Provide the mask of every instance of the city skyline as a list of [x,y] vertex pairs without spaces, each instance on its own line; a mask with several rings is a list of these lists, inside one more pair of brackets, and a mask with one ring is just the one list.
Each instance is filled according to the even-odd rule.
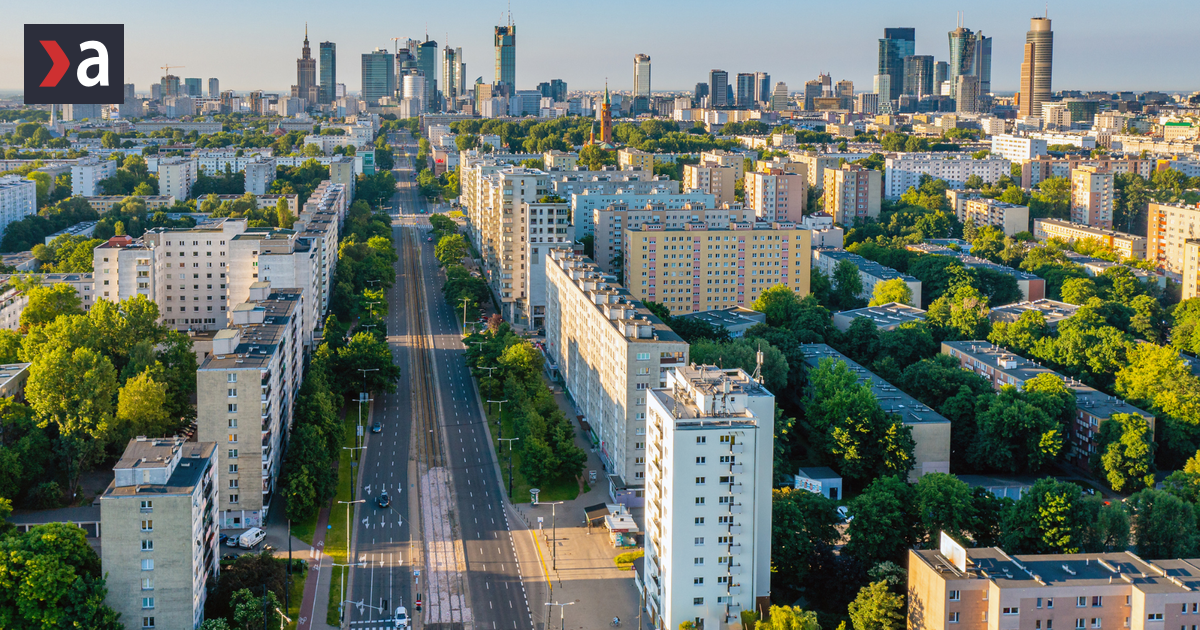
[[[722,19],[722,29],[703,26],[671,8],[627,3],[640,17],[632,21],[620,6],[589,21],[592,45],[579,45],[589,37],[571,21],[554,5],[538,0],[515,4],[511,13],[522,34],[517,51],[517,89],[532,89],[540,82],[560,77],[575,89],[599,91],[607,81],[612,91],[632,91],[629,58],[641,52],[654,58],[655,88],[661,91],[689,90],[714,67],[732,73],[765,71],[794,90],[821,71],[854,81],[858,91],[869,90],[877,67],[878,40],[887,26],[916,28],[916,54],[947,60],[946,34],[956,26],[958,3],[936,2],[898,8],[879,2],[848,30],[814,28],[807,34],[805,24],[838,23],[836,6],[797,7],[781,2],[764,2],[762,11],[783,19],[762,20],[755,14],[735,14]],[[361,21],[364,12],[389,10],[383,3],[370,3],[356,12],[341,12],[313,1],[289,4],[290,21],[281,21],[277,6],[219,4],[207,15],[174,15],[175,10],[134,3],[131,10],[114,14],[99,7],[68,1],[62,9],[80,22],[123,22],[126,26],[126,78],[144,92],[160,78],[162,64],[182,65],[179,76],[219,78],[224,89],[286,92],[293,83],[296,59],[308,21],[311,41],[334,41],[342,51],[338,77],[352,93],[361,90],[361,67],[352,61],[377,47],[394,49],[391,38],[433,39],[463,50],[467,82],[494,80],[493,27],[507,23],[506,4],[468,1],[469,9],[453,13],[419,7],[396,18],[397,27],[382,25],[388,19]],[[1191,91],[1185,46],[1189,14],[1200,18],[1198,7],[1176,1],[1153,15],[1126,15],[1118,22],[1106,19],[1118,5],[1108,0],[1085,6],[1049,7],[1056,31],[1055,89]],[[962,23],[993,38],[993,88],[998,93],[1017,92],[1029,18],[1044,14],[1044,4],[970,9]],[[0,90],[19,91],[22,85],[21,24],[47,21],[30,4],[12,7],[0,33]],[[712,37],[755,29],[759,46],[698,55],[695,44],[708,28]],[[164,24],[185,22],[193,27],[185,32],[164,28]],[[674,36],[661,28],[666,20],[679,24]],[[231,24],[224,9],[236,7],[239,21]],[[240,45],[211,45],[224,36]],[[253,64],[240,63],[247,54],[261,62]],[[1177,18],[1166,22],[1154,16],[1172,14]],[[1130,53],[1154,50],[1154,56]]]

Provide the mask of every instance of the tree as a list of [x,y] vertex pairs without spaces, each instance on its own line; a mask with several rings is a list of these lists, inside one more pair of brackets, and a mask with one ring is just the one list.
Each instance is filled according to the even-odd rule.
[[[243,591],[249,593],[261,610],[263,586],[273,595],[281,598],[286,585],[286,564],[276,559],[268,552],[239,555],[232,564],[222,566],[219,578],[206,603],[206,618],[236,618],[237,600],[237,593]],[[258,617],[258,628],[262,627],[261,617]],[[243,595],[242,604],[246,601]],[[274,627],[278,627],[277,619]]]
[[1185,459],[1197,450],[1196,418],[1200,418],[1200,381],[1191,372],[1189,365],[1183,360],[1175,348],[1148,344],[1137,344],[1126,354],[1127,364],[1117,373],[1113,390],[1116,394],[1132,404],[1155,413],[1162,427],[1158,441],[1160,467],[1173,468],[1182,465]]
[[832,298],[839,309],[848,310],[861,306],[861,300],[859,296],[863,291],[862,280],[857,266],[849,260],[842,260],[835,266],[832,280],[834,286]]
[[890,591],[886,582],[877,581],[860,590],[859,594],[849,606],[848,611],[854,630],[902,630],[905,624],[904,605],[904,597]]
[[980,399],[977,405],[977,435],[968,452],[968,460],[979,469],[1004,471],[1011,473],[1040,470],[1057,456],[1063,445],[1062,427],[1044,411],[1030,403],[1013,386],[1004,386],[997,396]]
[[1103,466],[1108,483],[1114,491],[1125,492],[1137,488],[1154,487],[1153,466],[1153,452],[1152,435],[1147,421],[1139,414],[1114,414],[1111,418],[1101,426],[1101,445],[1102,453],[1099,458]]
[[783,586],[794,591],[807,579],[811,557],[817,544],[833,545],[839,537],[837,526],[840,520],[836,502],[817,493],[785,487],[772,490],[772,555],[771,562],[774,572],[782,578]]
[[[355,333],[346,346],[337,351],[337,366],[335,372],[340,382],[339,391],[344,395],[359,391],[362,386],[368,393],[393,392],[401,373],[400,367],[393,363],[391,351],[387,343],[375,335],[365,332]],[[376,371],[359,372],[360,369]]]
[[874,306],[892,303],[899,303],[913,305],[914,300],[911,289],[903,278],[895,278],[879,283],[874,286],[872,298],[868,306]]
[[754,373],[756,366],[756,354],[760,351],[764,354],[762,372],[767,389],[773,392],[782,390],[787,386],[789,366],[782,353],[768,343],[743,338],[722,343],[702,339],[694,341],[691,346],[690,355],[693,361],[699,364],[714,365],[725,368],[740,367],[748,373]]
[[1003,546],[1010,553],[1079,553],[1082,549],[1086,523],[1081,504],[1081,489],[1075,484],[1045,478],[1039,480],[1025,492],[1007,513],[1003,528],[1006,533]]
[[1133,495],[1126,501],[1133,525],[1133,536],[1138,555],[1149,560],[1157,559],[1193,557],[1197,550],[1196,516],[1194,508],[1169,492],[1151,489],[1145,489]]
[[816,613],[812,611],[806,611],[798,607],[772,605],[769,610],[768,620],[764,621],[759,621],[753,626],[754,630],[820,630]]
[[131,438],[138,435],[154,437],[166,436],[172,433],[175,427],[171,426],[171,419],[167,409],[167,387],[165,383],[156,382],[152,375],[152,369],[148,368],[135,377],[128,379],[119,392],[115,426],[112,430],[114,444],[123,445]]
[[848,512],[852,518],[847,529],[849,539],[844,552],[856,558],[864,565],[870,566],[883,561],[903,561],[905,551],[920,535],[913,488],[899,478],[888,476],[876,479],[858,496],[849,503]]
[[0,627],[17,629],[82,628],[105,630],[120,630],[124,627],[118,620],[118,614],[105,604],[106,589],[99,558],[86,541],[83,530],[69,523],[50,523],[37,526],[25,533],[0,539]]
[[786,326],[798,316],[801,309],[801,302],[802,298],[786,285],[779,284],[762,291],[750,306],[753,310],[764,313],[766,317],[766,323],[770,326]]
[[55,320],[59,315],[71,315],[82,314],[81,301],[79,296],[71,285],[61,283],[45,286],[37,286],[30,289],[27,293],[29,302],[21,312],[21,330],[27,330],[32,327],[43,325]]
[[986,338],[990,327],[988,301],[979,291],[970,286],[960,286],[950,294],[944,295],[930,304],[926,314],[926,321],[940,331],[943,339],[960,340],[982,339]]
[[939,536],[942,531],[958,540],[963,540],[972,529],[975,519],[975,510],[972,492],[969,486],[955,476],[947,473],[931,473],[922,476],[915,486],[915,494],[916,512],[919,519],[920,532],[919,539],[928,549],[938,546]]
[[444,267],[453,264],[461,264],[461,260],[467,256],[468,248],[465,238],[460,234],[451,234],[443,237],[439,239],[435,247],[435,256]]
[[249,589],[245,588],[233,593],[231,601],[234,621],[244,630],[280,627],[281,621],[277,611],[281,606],[282,602],[276,597],[275,593],[268,590],[263,593],[261,588],[257,589],[261,594],[256,594]]

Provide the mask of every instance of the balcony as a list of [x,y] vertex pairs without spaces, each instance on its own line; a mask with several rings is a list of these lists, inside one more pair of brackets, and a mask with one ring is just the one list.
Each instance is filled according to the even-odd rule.
[[743,525],[738,524],[730,524],[727,531],[731,534],[736,535],[742,534]]
[[727,566],[727,573],[730,575],[740,575],[743,569],[741,564],[731,564]]
[[739,543],[733,543],[728,546],[728,550],[730,554],[737,555],[742,552],[742,545]]
[[739,504],[729,504],[729,512],[732,514],[739,514],[743,513],[743,508],[742,504],[738,503]]
[[730,585],[728,588],[728,593],[731,595],[737,595],[741,594],[742,590],[741,585]]
[[730,452],[732,453],[739,454],[744,452],[744,444],[732,444],[730,447]]
[[743,484],[739,483],[733,483],[729,485],[729,492],[733,494],[739,494],[743,493],[744,487],[743,489]]
[[739,474],[744,472],[744,468],[743,464],[738,463],[734,463],[730,465],[729,471],[734,474]]

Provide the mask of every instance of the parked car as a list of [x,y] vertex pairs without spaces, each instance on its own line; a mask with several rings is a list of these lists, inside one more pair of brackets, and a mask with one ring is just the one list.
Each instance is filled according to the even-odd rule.
[[388,508],[390,505],[390,499],[389,495],[384,491],[377,499],[377,503],[378,507],[383,508]]
[[219,534],[219,544],[227,544],[229,537],[227,534]]
[[235,536],[226,536],[225,542],[226,546],[235,548],[238,547],[239,537]]

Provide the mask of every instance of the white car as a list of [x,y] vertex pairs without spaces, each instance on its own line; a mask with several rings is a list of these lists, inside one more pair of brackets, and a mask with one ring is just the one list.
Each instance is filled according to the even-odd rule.
[[408,628],[409,626],[409,618],[405,607],[401,606],[396,608],[395,614],[393,620],[395,629]]

